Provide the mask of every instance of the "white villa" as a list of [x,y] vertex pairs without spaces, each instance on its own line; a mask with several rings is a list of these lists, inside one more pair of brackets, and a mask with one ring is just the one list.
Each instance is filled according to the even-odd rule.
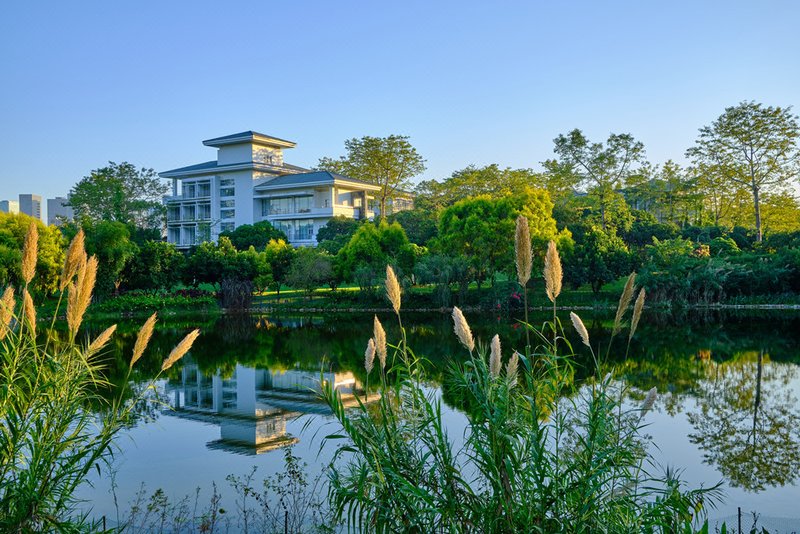
[[216,240],[221,232],[230,231],[243,224],[252,224],[266,220],[286,234],[293,245],[316,245],[316,234],[333,216],[342,215],[356,219],[372,218],[374,214],[370,206],[373,192],[380,190],[379,186],[325,171],[313,171],[285,163],[282,150],[297,146],[293,142],[251,131],[247,131],[203,141],[204,145],[218,149],[216,160],[162,172],[159,176],[173,180],[172,196],[166,197],[168,241],[184,249],[207,241]]

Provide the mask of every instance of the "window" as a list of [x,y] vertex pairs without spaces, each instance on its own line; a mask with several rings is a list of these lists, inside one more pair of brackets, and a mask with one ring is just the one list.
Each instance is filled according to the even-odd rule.
[[176,207],[171,207],[168,209],[167,216],[167,220],[170,221],[176,221],[180,220],[180,208]]
[[313,221],[297,221],[297,227],[296,240],[311,240],[313,237]]
[[194,198],[195,196],[195,185],[193,184],[188,184],[184,186],[183,194],[184,198]]
[[232,178],[223,178],[225,179],[220,179],[220,187],[230,186],[234,186],[235,182],[236,181]]
[[184,237],[183,244],[191,245],[195,244],[196,234],[196,230],[194,226],[184,227]]
[[205,197],[210,196],[210,183],[208,182],[201,182],[203,183],[198,183],[197,188],[197,196],[200,197]]
[[225,209],[220,211],[220,217],[223,219],[233,219],[235,216],[235,210],[233,209]]
[[306,213],[310,212],[313,205],[313,196],[304,196],[302,197],[297,197],[295,202],[296,212],[301,213]]
[[234,196],[236,190],[232,187],[227,187],[225,188],[221,188],[220,191],[220,196],[223,197],[230,196]]
[[229,200],[224,200],[220,201],[220,207],[223,208],[231,208],[235,207],[235,200],[231,199]]
[[294,239],[293,234],[293,221],[274,221],[272,224],[274,228],[278,229],[284,233],[290,241]]
[[211,218],[211,210],[210,205],[206,204],[198,205],[198,210],[197,219],[202,220],[207,220]]
[[200,243],[210,241],[210,227],[207,223],[202,225],[198,225],[197,230],[197,242]]
[[221,232],[232,232],[235,228],[235,223],[231,222],[226,222],[228,223],[222,223],[221,226]]
[[183,211],[183,220],[188,220],[190,221],[195,219],[195,207],[193,206],[184,206]]

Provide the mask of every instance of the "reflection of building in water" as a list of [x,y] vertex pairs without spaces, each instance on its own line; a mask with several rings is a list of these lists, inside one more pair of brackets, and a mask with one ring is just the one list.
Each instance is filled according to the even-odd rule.
[[[205,376],[194,362],[186,360],[181,371],[181,383],[167,385],[173,411],[165,412],[170,415],[212,423],[220,425],[220,439],[208,443],[209,448],[218,448],[246,454],[258,454],[298,442],[297,438],[287,433],[286,426],[287,421],[304,413],[330,413],[326,405],[318,400],[320,389],[318,372],[296,370],[277,372],[238,365],[230,378],[222,378],[218,373],[212,376]],[[330,382],[346,397],[352,397],[357,385],[352,373],[331,373],[323,374],[325,380]]]

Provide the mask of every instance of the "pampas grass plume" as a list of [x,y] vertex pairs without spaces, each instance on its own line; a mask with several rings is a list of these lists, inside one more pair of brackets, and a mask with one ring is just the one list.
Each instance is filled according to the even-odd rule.
[[648,392],[641,406],[641,416],[643,417],[653,406],[655,402],[657,395],[657,388],[653,386]]
[[579,316],[573,312],[570,312],[570,317],[574,327],[579,334],[584,345],[591,347],[589,340],[589,335],[587,330]]
[[0,340],[4,339],[9,331],[9,325],[13,316],[14,308],[16,304],[14,296],[14,288],[10,286],[7,286],[0,300]]
[[88,347],[88,352],[93,353],[103,348],[108,342],[117,328],[116,323],[106,329],[93,340]]
[[22,277],[26,285],[30,283],[35,274],[38,249],[38,229],[36,223],[32,221],[28,229],[24,242],[22,257],[22,268],[21,266]]
[[502,368],[501,360],[502,360],[500,339],[499,341],[499,335],[495,335],[492,339],[490,345],[490,372],[494,377],[498,377]]
[[90,258],[78,268],[76,283],[68,283],[67,321],[70,330],[74,335],[82,322],[83,318],[88,307],[91,302],[92,294],[96,280],[98,265],[98,261],[95,255]]
[[396,314],[399,314],[401,303],[401,292],[399,283],[393,269],[390,265],[387,265],[386,270],[386,279],[385,283],[387,296],[391,303]]
[[645,300],[645,290],[643,287],[639,292],[639,293],[635,302],[633,312],[630,331],[629,336],[629,340],[632,338],[637,328],[642,312]]
[[140,329],[137,336],[132,357],[130,363],[130,368],[132,368],[137,361],[141,358],[148,344],[154,330],[157,318],[157,314],[153,313],[145,322]]
[[196,340],[200,333],[199,329],[195,329],[185,336],[181,342],[175,347],[164,361],[160,370],[164,371],[170,368],[186,354],[191,348],[195,340]]
[[543,276],[544,274],[546,292],[548,297],[551,302],[555,303],[555,299],[559,296],[562,288],[562,281],[563,275],[561,261],[554,241],[549,241],[547,251],[545,258]]
[[515,253],[516,267],[519,283],[524,288],[530,279],[532,266],[532,253],[528,219],[523,216],[519,216],[516,221],[515,242]]
[[85,235],[83,229],[80,229],[71,242],[65,256],[65,260],[60,279],[60,290],[63,291],[81,267],[87,260],[85,250]]
[[386,334],[385,331],[376,315],[374,317],[373,337],[375,344],[377,353],[381,369],[385,369],[387,356]]
[[458,307],[454,307],[453,310],[452,315],[454,323],[454,331],[461,343],[471,352],[473,352],[475,345],[471,330],[462,312]]
[[26,287],[22,291],[23,297],[23,314],[27,323],[32,339],[35,339],[36,335],[36,313],[33,301],[31,296]]
[[365,351],[365,364],[364,362],[366,373],[369,374],[373,369],[376,347],[374,340],[371,337],[368,342],[367,347]]
[[519,353],[515,350],[512,356],[506,366],[506,376],[510,381],[511,386],[516,385],[517,381],[517,377],[519,358]]
[[627,280],[622,294],[621,294],[615,318],[612,335],[616,335],[620,331],[623,318],[629,306],[633,296],[635,285],[636,272],[632,272],[629,276]]

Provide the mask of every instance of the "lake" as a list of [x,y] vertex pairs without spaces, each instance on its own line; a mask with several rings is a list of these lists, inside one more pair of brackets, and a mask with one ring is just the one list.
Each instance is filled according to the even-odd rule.
[[[292,445],[312,476],[321,473],[334,452],[321,446],[321,437],[337,429],[324,406],[313,394],[321,372],[344,393],[364,387],[363,353],[372,331],[372,315],[331,315],[324,317],[274,317],[266,315],[167,318],[160,323],[147,354],[137,365],[137,380],[155,375],[164,357],[189,329],[199,327],[203,331],[190,354],[158,384],[159,403],[142,403],[137,420],[124,432],[115,464],[116,496],[120,509],[126,509],[143,483],[150,494],[160,487],[173,500],[191,494],[200,486],[206,499],[215,481],[227,508],[234,509],[233,496],[227,492],[226,475],[245,475],[256,465],[258,479],[284,469],[282,446]],[[745,514],[758,512],[761,525],[796,531],[800,525],[798,475],[800,471],[800,311],[696,311],[665,314],[647,310],[625,359],[627,330],[615,340],[609,359],[617,378],[626,382],[636,394],[657,386],[659,394],[654,410],[647,415],[657,462],[684,470],[683,477],[690,487],[724,482],[725,500],[709,517],[733,519],[739,506]],[[454,336],[449,314],[405,314],[404,320],[411,348],[431,361],[432,387],[439,387],[449,357],[463,358],[466,354]],[[525,331],[513,317],[466,313],[477,339],[486,342],[498,332],[506,354],[525,345]],[[102,477],[80,490],[94,516],[117,517],[110,477]],[[109,357],[119,377],[126,366],[140,321],[121,323]],[[594,344],[605,354],[613,315],[586,310],[580,312]],[[574,333],[566,311],[558,313],[576,353],[577,380],[584,378],[591,368],[589,356]],[[444,390],[445,415],[452,437],[460,442],[467,421]],[[400,333],[392,314],[379,314],[391,343]],[[108,326],[108,322],[88,324],[90,336]],[[546,314],[531,314],[530,322],[537,325],[548,319]]]

